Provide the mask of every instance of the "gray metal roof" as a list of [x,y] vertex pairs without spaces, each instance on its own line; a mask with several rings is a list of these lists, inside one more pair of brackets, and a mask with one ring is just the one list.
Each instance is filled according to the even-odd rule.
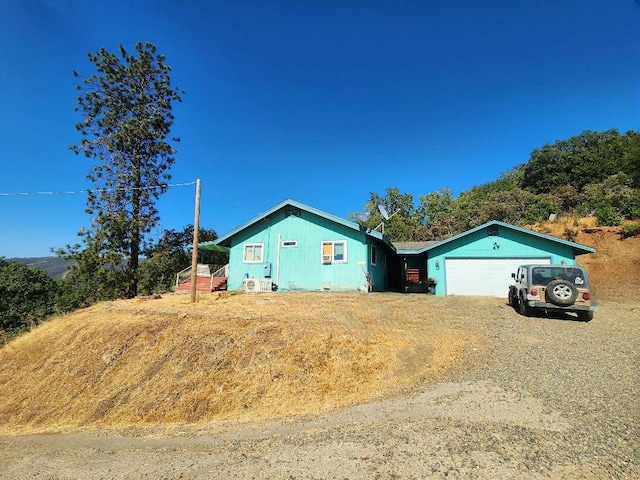
[[423,249],[437,243],[436,241],[417,241],[405,242],[395,241],[391,242],[397,251],[406,250],[418,250]]

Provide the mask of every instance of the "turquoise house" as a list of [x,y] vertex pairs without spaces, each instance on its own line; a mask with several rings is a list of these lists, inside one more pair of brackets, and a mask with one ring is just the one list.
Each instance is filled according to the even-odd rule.
[[287,199],[217,239],[214,244],[227,247],[230,251],[227,285],[230,290],[270,291],[275,284],[278,290],[371,291],[385,291],[388,287],[388,258],[395,253],[393,246],[380,232],[368,230],[353,222],[319,210],[291,199]]
[[556,263],[575,264],[575,256],[596,252],[593,248],[498,221],[491,221],[460,234],[438,242],[390,242],[382,233],[287,198],[273,207],[217,239],[214,244],[230,248],[227,288],[231,290],[260,291],[283,290],[354,291],[397,291],[410,293],[429,292],[438,295],[474,295],[506,297],[512,274],[521,263]]
[[506,297],[512,274],[520,264],[576,264],[576,256],[596,252],[593,248],[499,221],[491,221],[452,237],[415,249],[395,250],[403,264],[408,261],[420,259],[417,263],[422,264],[435,284],[433,292],[438,295],[473,295]]

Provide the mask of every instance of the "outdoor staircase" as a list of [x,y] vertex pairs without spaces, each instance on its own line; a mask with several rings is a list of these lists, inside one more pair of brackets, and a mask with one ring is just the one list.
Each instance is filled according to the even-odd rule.
[[[204,293],[218,291],[227,289],[227,277],[219,275],[225,271],[224,266],[212,274],[205,274],[208,268],[201,270],[199,265],[199,271],[196,277],[196,292]],[[192,285],[189,267],[178,274],[177,277],[175,292],[190,292]]]
[[[225,290],[227,286],[227,277],[206,277],[198,276],[196,279],[196,292],[209,292]],[[176,292],[191,292],[191,278],[177,285]]]

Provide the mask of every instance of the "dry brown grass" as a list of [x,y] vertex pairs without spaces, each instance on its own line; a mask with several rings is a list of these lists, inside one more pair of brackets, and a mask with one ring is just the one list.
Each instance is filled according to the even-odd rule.
[[640,237],[621,239],[619,227],[597,227],[595,217],[575,219],[571,217],[532,226],[532,229],[563,238],[565,229],[569,229],[577,233],[574,241],[595,248],[597,253],[579,256],[576,261],[586,268],[589,274],[593,288],[598,298],[611,300],[630,297],[637,298],[640,294]]
[[456,320],[455,305],[434,297],[381,294],[275,293],[257,295],[224,293],[200,296],[196,304],[189,303],[188,295],[170,294],[159,300],[108,302],[50,321],[0,350],[0,431],[64,430],[85,427],[195,423],[309,413],[326,410],[396,392],[436,377],[460,361],[464,348],[479,341],[473,333],[463,331]]

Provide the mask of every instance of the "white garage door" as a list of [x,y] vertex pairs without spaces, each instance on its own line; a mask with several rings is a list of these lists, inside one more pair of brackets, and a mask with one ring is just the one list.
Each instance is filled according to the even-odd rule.
[[520,264],[550,264],[550,258],[503,258],[499,259],[491,258],[467,258],[463,259],[445,259],[446,295],[469,295],[507,297],[509,286],[512,282],[511,273],[515,273]]

